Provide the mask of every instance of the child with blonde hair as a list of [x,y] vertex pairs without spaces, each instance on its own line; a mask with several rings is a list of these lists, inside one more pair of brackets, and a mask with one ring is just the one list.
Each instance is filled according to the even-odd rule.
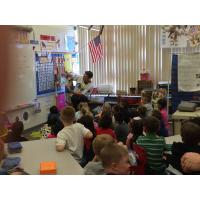
[[87,102],[81,102],[78,107],[79,111],[78,110],[75,114],[76,121],[80,119],[81,117],[85,115],[89,115],[93,117],[93,114],[91,112]]
[[100,157],[100,153],[103,148],[107,145],[115,143],[114,142],[114,138],[113,140],[112,136],[105,134],[101,134],[103,135],[99,135],[94,139],[92,144],[94,153],[95,155],[92,161],[87,164],[84,168],[84,174],[89,175],[98,175],[105,174]]
[[100,156],[104,170],[107,175],[126,175],[130,174],[130,168],[131,166],[129,160],[129,155],[127,149],[124,148],[124,147],[117,144],[109,144],[111,145],[106,145],[101,151]]

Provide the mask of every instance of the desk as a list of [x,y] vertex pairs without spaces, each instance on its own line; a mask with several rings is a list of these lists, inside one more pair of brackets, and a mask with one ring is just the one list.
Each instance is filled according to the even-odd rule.
[[55,161],[57,164],[57,174],[60,175],[79,175],[83,174],[83,169],[71,155],[66,149],[64,152],[57,152],[55,148],[55,144],[56,138],[51,138],[53,139],[45,139],[30,141],[25,142],[21,142],[23,148],[21,153],[13,154],[9,154],[9,157],[14,157],[18,156],[21,157],[21,162],[20,166],[28,173],[34,175],[38,175],[39,173],[40,162],[45,161]]
[[177,111],[172,115],[173,125],[173,132],[176,136],[176,134],[180,134],[181,126],[181,122],[184,120],[188,120],[196,117],[200,117],[200,110],[193,112],[183,112]]

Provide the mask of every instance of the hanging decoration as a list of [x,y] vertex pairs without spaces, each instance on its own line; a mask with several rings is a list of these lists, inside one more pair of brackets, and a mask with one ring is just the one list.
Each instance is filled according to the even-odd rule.
[[166,26],[162,26],[161,33],[161,44],[162,48],[171,48],[176,47],[174,48],[189,47],[195,47],[200,45],[200,26],[198,25],[164,25]]

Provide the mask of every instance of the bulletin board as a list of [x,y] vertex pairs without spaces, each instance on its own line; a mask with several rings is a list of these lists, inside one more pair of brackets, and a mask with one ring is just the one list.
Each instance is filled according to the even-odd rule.
[[57,53],[52,52],[51,55],[53,64],[54,72],[54,77],[55,89],[56,93],[64,92],[65,90],[65,85],[64,83],[64,87],[63,89],[62,78],[65,74],[65,55],[64,53],[60,53],[56,52]]
[[58,93],[62,92],[62,88],[61,79],[63,74],[64,76],[65,72],[65,53],[53,52],[46,52],[42,51],[44,52],[36,52],[35,55],[36,78],[37,91],[37,95],[45,95],[54,92]]
[[180,91],[178,84],[178,76],[179,60],[180,55],[173,54],[172,57],[172,61],[171,78],[171,87],[172,107],[172,111],[174,112],[176,111],[178,106],[181,101],[189,101],[191,100],[200,101],[200,92],[184,91]]
[[200,91],[200,67],[199,69],[200,63],[200,54],[191,54],[187,55],[181,54],[183,55],[179,55],[178,60],[178,87],[179,91],[188,92],[195,92]]

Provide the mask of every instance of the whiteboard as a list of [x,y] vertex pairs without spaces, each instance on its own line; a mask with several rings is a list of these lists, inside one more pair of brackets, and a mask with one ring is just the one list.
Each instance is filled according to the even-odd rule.
[[19,45],[11,46],[10,57],[10,62],[12,66],[11,70],[9,73],[8,97],[8,99],[6,109],[10,109],[14,108],[19,105],[24,104],[31,103],[36,97],[36,89],[35,68],[35,61],[34,59],[35,53],[32,49],[32,45],[28,44],[24,45]]

